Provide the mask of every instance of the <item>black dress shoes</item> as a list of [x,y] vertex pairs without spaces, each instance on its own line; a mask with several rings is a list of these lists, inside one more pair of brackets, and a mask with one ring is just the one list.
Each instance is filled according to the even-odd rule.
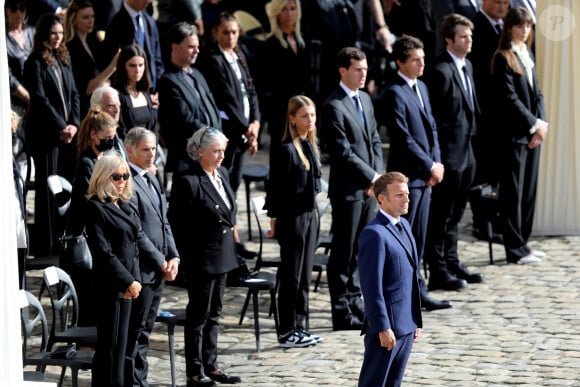
[[213,387],[217,385],[215,381],[204,375],[201,375],[196,377],[196,379],[190,378],[188,378],[187,383],[187,387]]
[[469,272],[467,268],[463,264],[459,264],[457,267],[450,268],[453,273],[458,279],[462,279],[469,283],[482,283],[484,280],[484,276],[479,273],[473,273]]
[[422,297],[421,301],[422,307],[426,309],[428,311],[451,308],[452,306],[451,302],[446,300],[442,300],[442,301],[431,298],[427,296],[423,297]]
[[220,371],[219,369],[217,374],[209,372],[208,377],[214,381],[217,382],[224,384],[236,384],[241,382],[241,378],[238,376],[231,375],[227,374],[221,370]]
[[441,290],[453,291],[463,289],[467,287],[468,285],[467,281],[463,279],[460,279],[449,273],[434,273],[432,272],[429,279],[428,289],[429,291],[436,290],[440,289]]
[[352,314],[350,314],[341,319],[333,319],[333,331],[348,330],[360,330],[363,328],[363,324],[359,318]]

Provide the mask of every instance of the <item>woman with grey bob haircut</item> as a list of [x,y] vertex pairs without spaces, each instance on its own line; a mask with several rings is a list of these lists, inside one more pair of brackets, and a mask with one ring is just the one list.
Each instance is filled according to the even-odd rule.
[[198,163],[200,160],[200,156],[198,152],[199,148],[203,149],[207,149],[210,145],[216,142],[220,142],[224,141],[227,143],[228,139],[221,130],[211,127],[207,127],[198,129],[188,140],[186,150],[190,158]]

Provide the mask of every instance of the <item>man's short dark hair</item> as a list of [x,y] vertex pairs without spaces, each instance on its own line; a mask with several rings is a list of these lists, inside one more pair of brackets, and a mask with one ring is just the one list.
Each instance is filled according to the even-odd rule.
[[195,25],[185,22],[178,22],[169,29],[168,34],[168,40],[169,44],[180,44],[186,38],[192,36],[197,33],[197,29]]
[[474,29],[474,24],[469,19],[462,15],[453,13],[446,16],[443,21],[440,28],[440,33],[444,39],[448,38],[452,40],[454,39],[456,31],[455,30],[457,25],[462,25],[467,27],[472,30]]
[[366,59],[366,54],[361,50],[355,47],[344,47],[338,52],[337,58],[338,68],[344,68],[348,69],[351,64],[351,60],[356,60],[360,61]]
[[393,45],[392,55],[398,62],[405,63],[410,54],[411,50],[421,49],[425,48],[421,40],[415,37],[407,35],[403,35],[398,39],[397,39]]

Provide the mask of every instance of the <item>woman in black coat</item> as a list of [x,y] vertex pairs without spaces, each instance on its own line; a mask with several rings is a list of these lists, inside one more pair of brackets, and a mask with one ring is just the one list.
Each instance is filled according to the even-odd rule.
[[156,260],[165,272],[166,264],[164,257],[145,235],[142,229],[139,216],[129,202],[132,192],[131,174],[127,163],[117,152],[108,152],[95,163],[88,190],[87,219],[86,232],[93,259],[93,273],[95,283],[99,284],[97,303],[97,343],[92,372],[92,386],[121,386],[132,385],[132,380],[125,381],[125,374],[132,375],[132,371],[126,372],[125,368],[131,366],[125,362],[128,347],[134,347],[127,340],[131,331],[138,331],[143,316],[131,316],[132,300],[138,298],[141,288],[139,258]]
[[497,117],[502,117],[497,123],[503,165],[500,183],[499,194],[503,218],[505,222],[503,229],[504,244],[507,262],[525,264],[539,262],[545,253],[533,250],[527,245],[532,229],[537,187],[540,151],[540,145],[547,136],[548,126],[546,120],[543,95],[539,87],[533,56],[530,49],[533,38],[532,33],[533,19],[524,7],[513,7],[506,15],[498,49],[492,61],[492,84],[497,105]]
[[33,51],[24,64],[24,84],[30,95],[30,108],[25,127],[25,138],[35,163],[35,238],[32,242],[33,254],[49,254],[56,246],[56,240],[61,234],[62,230],[56,229],[55,216],[50,206],[48,191],[47,176],[57,173],[71,181],[74,173],[75,159],[75,146],[73,142],[80,123],[79,106],[79,98],[72,72],[68,51],[63,42],[63,26],[61,21],[56,15],[46,14],[40,18],[37,25]]
[[322,341],[321,337],[310,333],[305,329],[309,311],[309,290],[318,235],[318,217],[316,209],[316,197],[321,189],[321,173],[316,134],[316,111],[314,102],[305,95],[293,96],[288,103],[286,125],[276,160],[272,167],[266,205],[271,220],[269,237],[276,237],[280,246],[279,290],[278,295],[280,336],[279,343],[282,348],[305,347]]
[[181,264],[185,269],[189,302],[186,309],[185,346],[187,386],[214,386],[216,381],[230,384],[242,381],[238,376],[228,375],[219,368],[217,361],[217,338],[227,273],[238,266],[235,249],[234,229],[237,209],[235,195],[229,184],[229,175],[226,168],[221,166],[228,140],[221,131],[213,128],[202,128],[195,132],[188,142],[187,147],[188,154],[194,161],[192,168],[180,176],[174,176],[168,215],[177,247],[181,254]]

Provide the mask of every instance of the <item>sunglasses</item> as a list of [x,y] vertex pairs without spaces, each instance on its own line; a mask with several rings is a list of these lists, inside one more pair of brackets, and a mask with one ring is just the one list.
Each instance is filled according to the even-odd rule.
[[119,174],[115,173],[116,174],[112,174],[111,177],[114,181],[118,181],[122,179],[125,181],[128,181],[130,174],[128,173],[123,174]]

